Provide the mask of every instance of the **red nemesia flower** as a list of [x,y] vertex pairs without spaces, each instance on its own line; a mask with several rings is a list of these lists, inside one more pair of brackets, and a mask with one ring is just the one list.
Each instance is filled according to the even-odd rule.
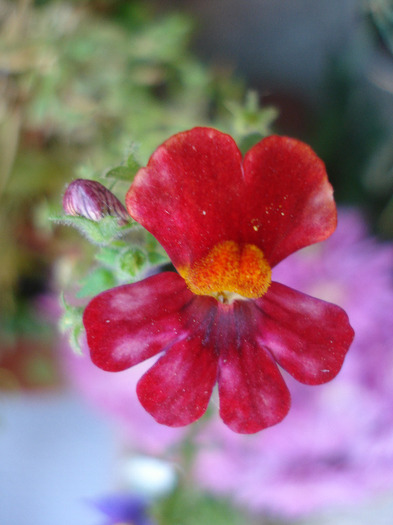
[[252,433],[279,422],[289,411],[290,396],[277,364],[302,383],[313,385],[328,382],[338,373],[354,335],[346,313],[339,307],[308,296],[271,280],[271,269],[294,251],[327,238],[336,228],[336,208],[323,163],[306,144],[286,137],[271,136],[262,140],[243,157],[230,136],[209,128],[195,128],[172,137],[156,150],[146,167],[140,170],[126,197],[126,204],[130,215],[154,235],[166,250],[178,273],[167,272],[104,292],[93,299],[85,310],[84,323],[93,362],[106,371],[121,371],[163,351],[161,356],[139,381],[137,389],[139,400],[158,422],[171,426],[186,425],[201,417],[206,410],[214,385],[218,382],[221,418],[230,428],[239,433]]

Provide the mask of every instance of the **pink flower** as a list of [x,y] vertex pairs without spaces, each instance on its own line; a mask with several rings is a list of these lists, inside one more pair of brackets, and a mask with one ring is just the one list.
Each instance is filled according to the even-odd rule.
[[272,280],[272,269],[294,251],[327,238],[336,227],[336,209],[323,163],[307,145],[290,138],[274,136],[264,139],[251,149],[243,159],[232,138],[213,129],[197,128],[172,137],[156,150],[146,168],[140,170],[127,195],[126,202],[130,215],[154,235],[166,250],[178,273],[165,272],[136,283],[109,290],[95,297],[85,309],[84,321],[92,362],[106,371],[121,371],[162,352],[161,356],[139,381],[137,391],[141,404],[158,422],[171,426],[186,425],[201,417],[206,410],[214,385],[218,382],[221,418],[232,430],[242,433],[253,433],[281,421],[289,411],[290,395],[277,364],[302,383],[313,385],[328,382],[338,373],[354,335],[344,310],[337,306],[308,296]]

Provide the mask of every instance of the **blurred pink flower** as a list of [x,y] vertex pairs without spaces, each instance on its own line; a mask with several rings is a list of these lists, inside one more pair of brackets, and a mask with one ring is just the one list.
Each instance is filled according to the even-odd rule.
[[347,311],[356,334],[352,349],[348,355],[341,372],[333,381],[317,390],[291,382],[292,408],[288,418],[278,426],[246,439],[227,431],[213,419],[200,437],[200,451],[195,465],[195,476],[203,486],[215,492],[231,496],[238,502],[255,510],[281,515],[298,516],[330,506],[351,503],[385,490],[393,489],[393,331],[392,327],[393,297],[392,269],[393,265],[393,245],[384,245],[367,236],[367,227],[356,211],[340,211],[338,230],[328,241],[300,251],[291,258],[290,265],[284,260],[275,271],[274,278],[313,296],[338,304]]
[[[381,243],[369,236],[365,222],[356,211],[340,210],[337,230],[329,240],[292,255],[290,264],[284,261],[274,269],[274,278],[307,293],[335,303],[346,309],[356,333],[352,348],[339,375],[330,383],[316,389],[298,384],[287,375],[286,379],[293,395],[291,413],[281,424],[253,436],[238,435],[227,429],[214,414],[206,415],[193,431],[198,446],[194,472],[196,480],[204,487],[214,493],[229,496],[236,501],[257,511],[296,517],[334,505],[349,504],[393,488],[393,331],[392,327],[393,295],[392,271],[393,265],[393,245]],[[100,410],[107,414],[119,427],[126,442],[138,452],[164,454],[186,436],[186,429],[175,429],[160,425],[142,408],[133,392],[140,375],[152,364],[148,362],[126,371],[111,374],[100,370],[86,357],[76,356],[68,349],[65,361],[69,375],[82,393]]]

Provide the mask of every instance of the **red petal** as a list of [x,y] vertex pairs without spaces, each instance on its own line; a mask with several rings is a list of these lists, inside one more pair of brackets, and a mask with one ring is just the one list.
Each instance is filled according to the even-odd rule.
[[217,375],[217,356],[211,348],[203,345],[201,337],[194,337],[183,340],[172,346],[141,379],[137,386],[137,394],[142,405],[159,423],[174,427],[190,424],[202,416],[206,410]]
[[215,244],[228,240],[255,245],[262,249],[272,267],[295,250],[327,238],[336,228],[336,209],[324,165],[310,147],[298,140],[276,136],[267,137],[251,149],[245,157],[243,168],[240,152],[231,137],[216,130],[208,128],[195,128],[173,136],[155,151],[145,169],[140,170],[127,195],[126,202],[130,214],[156,237],[166,250],[176,267],[188,265],[206,255]]
[[165,249],[176,267],[187,265],[204,256],[215,244],[229,239],[236,241],[239,233],[239,184],[243,185],[241,162],[241,154],[232,138],[216,130],[208,128],[196,128],[175,135],[158,148],[152,156],[147,166],[138,173],[126,197],[126,204],[131,216],[153,234]]
[[349,323],[348,316],[340,307],[309,296],[278,283],[274,282],[264,296],[256,300],[255,304],[263,312],[263,320],[260,324],[259,342],[267,347],[272,353],[279,364],[300,382],[312,385],[324,383],[334,378],[341,368],[347,351],[354,337],[354,333]]
[[262,347],[252,340],[248,341],[242,338],[236,342],[234,341],[221,351],[218,382],[219,383],[220,415],[226,425],[236,432],[243,433],[254,433],[279,422],[285,417],[289,410],[290,404],[290,394],[280,373],[271,355]]
[[119,371],[130,367],[158,353],[168,345],[186,334],[180,309],[195,296],[188,290],[183,279],[178,274],[171,272],[166,272],[133,284],[121,286],[104,292],[95,297],[88,305],[84,313],[83,319],[92,360],[98,367],[108,371]]
[[245,192],[241,198],[244,205],[242,231],[243,240],[256,245],[262,249],[271,266],[275,265],[290,254],[301,248],[325,239],[333,232],[336,226],[336,211],[332,188],[328,181],[325,166],[309,146],[297,140],[285,137],[271,136],[262,140],[247,153],[244,160]]

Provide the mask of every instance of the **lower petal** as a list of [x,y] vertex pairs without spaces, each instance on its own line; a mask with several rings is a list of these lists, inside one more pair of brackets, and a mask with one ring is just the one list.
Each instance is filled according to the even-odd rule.
[[95,297],[88,305],[85,310],[83,319],[92,361],[99,367],[107,371],[119,371],[130,367],[158,353],[168,345],[185,335],[187,331],[184,327],[182,308],[193,299],[193,294],[188,290],[184,281],[179,275],[173,272],[159,274],[136,283],[117,287],[104,292]]
[[334,378],[341,368],[346,354],[354,336],[354,332],[349,323],[348,316],[340,307],[309,296],[278,283],[272,283],[267,293],[254,302],[264,315],[259,324],[258,340],[270,350],[279,364],[300,382],[311,385],[324,383]]
[[222,350],[220,358],[218,384],[219,382],[220,415],[226,425],[236,432],[248,434],[257,432],[281,421],[289,411],[290,405],[290,394],[280,373],[271,355],[263,347],[245,340],[241,340],[238,345],[232,344]]
[[204,345],[200,337],[192,337],[178,342],[171,347],[140,380],[137,386],[137,394],[142,405],[159,423],[174,427],[190,424],[202,416],[206,410],[217,376],[217,356],[211,348]]

